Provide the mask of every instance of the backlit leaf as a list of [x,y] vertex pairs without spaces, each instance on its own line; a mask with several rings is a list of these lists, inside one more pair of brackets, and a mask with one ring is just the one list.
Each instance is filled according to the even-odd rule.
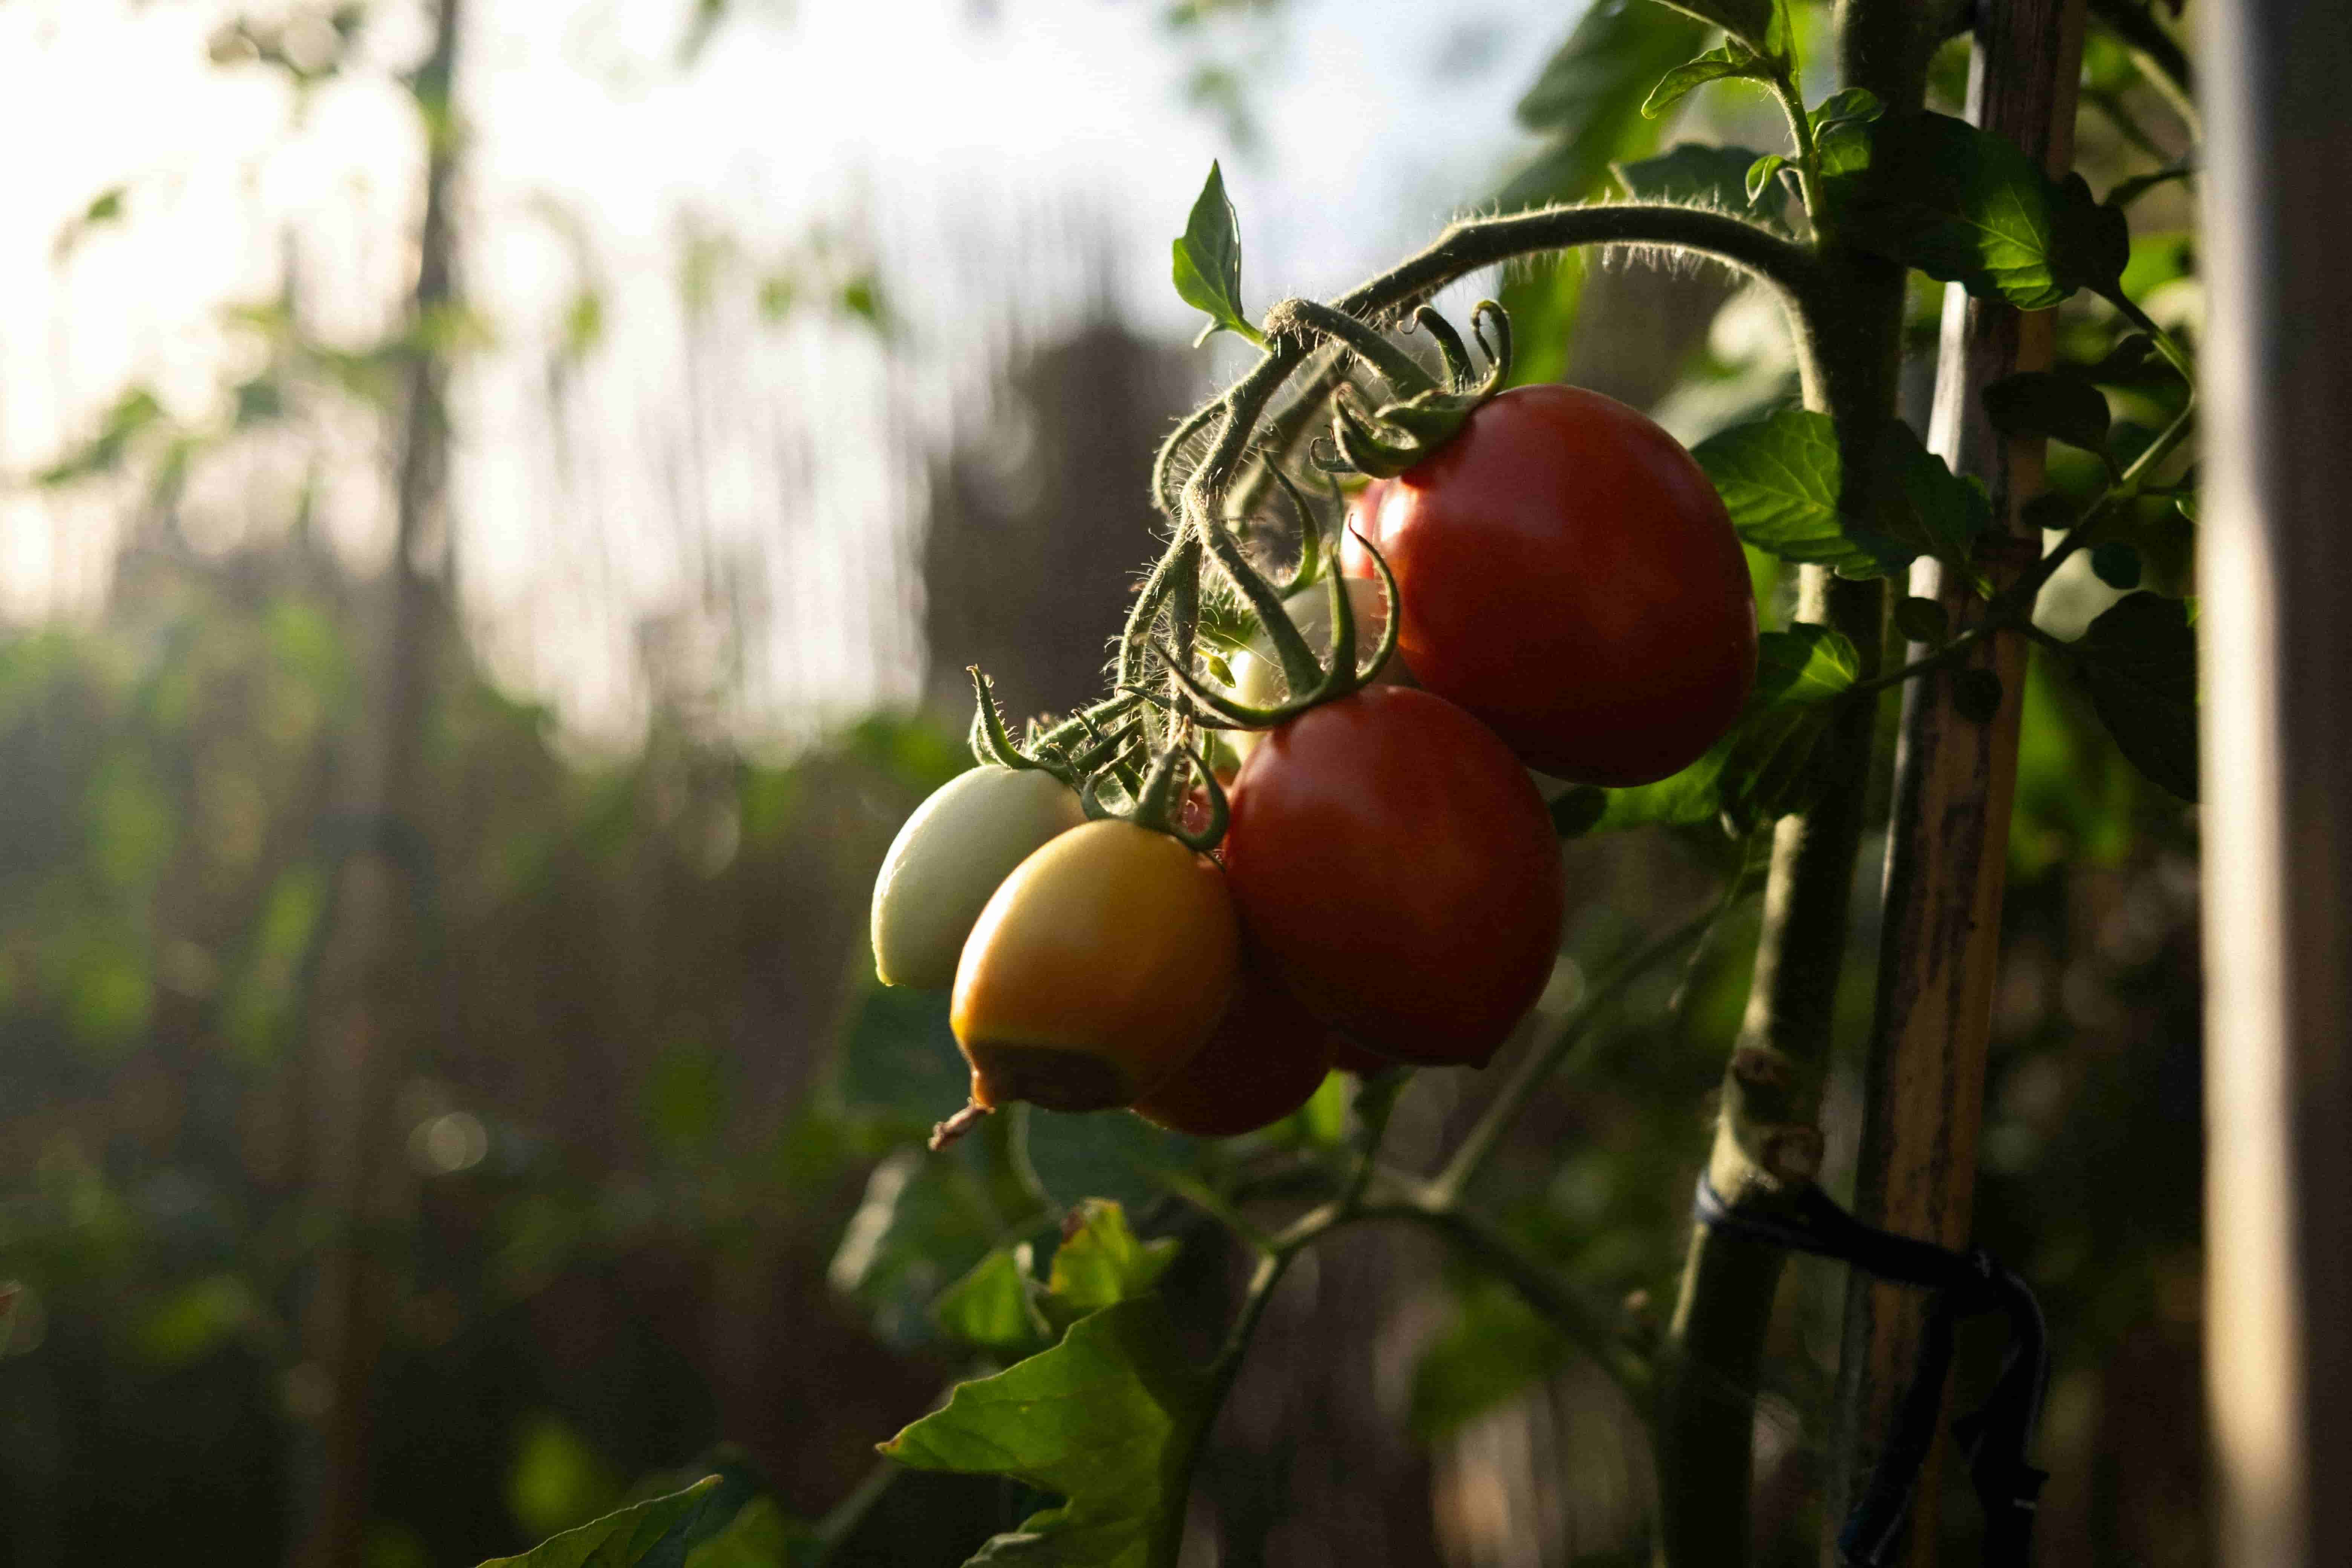
[[1010,1477],[1064,1500],[1026,1519],[1016,1532],[996,1536],[972,1562],[1026,1568],[1173,1568],[1181,1535],[1192,1452],[1210,1410],[1210,1380],[1184,1361],[1174,1325],[1156,1297],[1147,1297],[1102,1310],[1076,1322],[1059,1344],[990,1378],[959,1385],[944,1408],[909,1426],[880,1451],[909,1468]]

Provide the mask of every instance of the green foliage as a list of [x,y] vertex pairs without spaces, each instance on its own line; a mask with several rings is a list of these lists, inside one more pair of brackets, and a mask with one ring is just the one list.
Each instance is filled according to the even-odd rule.
[[[1509,181],[1498,197],[1504,208],[1589,199],[1605,187],[1613,165],[1645,155],[1659,146],[1665,125],[1643,116],[1640,106],[1659,75],[1690,55],[1705,35],[1702,26],[1654,5],[1591,5],[1517,108],[1520,125],[1545,139],[1544,148]],[[1583,285],[1581,266],[1564,262],[1507,275],[1501,300],[1514,321],[1514,384],[1555,380],[1562,374]]]
[[711,1475],[683,1490],[634,1505],[558,1535],[523,1554],[486,1561],[480,1568],[636,1568],[663,1539],[698,1510],[706,1495],[719,1485],[720,1478]]
[[2181,601],[2145,592],[2129,594],[2095,619],[2072,648],[2095,708],[2125,754],[2152,780],[2186,801],[2198,799],[2196,638],[2190,626],[2189,606]]
[[1456,1289],[1456,1319],[1423,1353],[1413,1373],[1409,1418],[1414,1432],[1427,1442],[1441,1439],[1559,1370],[1571,1352],[1570,1342],[1516,1291],[1491,1278],[1478,1278]]
[[1844,517],[1839,510],[1842,466],[1833,426],[1827,415],[1792,408],[1720,432],[1692,450],[1715,484],[1743,542],[1786,560],[1828,565],[1847,578],[1888,576],[1906,565],[1916,552]]
[[1729,79],[1767,79],[1770,74],[1769,64],[1754,52],[1737,43],[1728,43],[1704,53],[1664,75],[1640,107],[1643,118],[1657,120],[1692,90],[1709,82]]
[[1864,247],[1979,294],[2030,310],[2048,308],[2082,288],[2115,289],[2127,259],[2128,236],[2121,212],[2097,204],[2078,174],[2054,182],[2012,142],[1948,116],[1923,112],[1879,119],[1871,128],[1865,145],[1854,136],[1841,133],[1835,169],[1824,168],[1829,200],[1841,233]]
[[1149,1292],[1176,1258],[1181,1246],[1173,1237],[1140,1242],[1129,1226],[1120,1204],[1090,1197],[1070,1210],[1064,1222],[1062,1245],[1055,1252],[1047,1286],[1046,1314],[1064,1322]]
[[941,1293],[932,1308],[935,1321],[952,1337],[1012,1361],[1046,1344],[1050,1331],[1037,1305],[1029,1245],[1024,1244],[992,1249],[976,1267]]
[[1633,199],[1701,206],[1750,217],[1787,237],[1795,231],[1788,216],[1788,193],[1776,183],[1768,187],[1749,182],[1752,168],[1764,160],[1751,149],[1682,142],[1662,154],[1612,166],[1620,184]]
[[1782,0],[1656,0],[1660,4],[1721,28],[1759,54],[1772,52],[1776,44],[1785,49],[1786,22],[1781,15]]
[[1987,386],[1982,395],[1988,417],[1995,428],[2007,434],[2054,439],[2093,453],[2105,453],[2111,417],[2106,399],[2088,379],[2059,372],[2025,372],[2005,377]]
[[881,1447],[886,1456],[910,1468],[1011,1477],[1063,1500],[1024,1520],[1017,1532],[994,1537],[975,1561],[1049,1568],[1174,1568],[1193,1447],[1212,1411],[1209,1378],[1184,1362],[1174,1326],[1157,1299],[1144,1296],[1079,1319],[1060,1343],[992,1377],[958,1385],[944,1408],[911,1425]]
[[1893,538],[1916,552],[1936,556],[1973,580],[1978,576],[1972,559],[1975,542],[1992,523],[1991,501],[1982,484],[1972,477],[1955,475],[1942,458],[1927,450],[1909,426],[1897,420],[1887,425],[1878,452],[1887,471],[1886,503],[1892,510]]
[[1564,834],[1593,833],[1646,825],[1695,825],[1720,820],[1735,834],[1743,835],[1766,820],[1803,807],[1816,781],[1811,768],[1818,743],[1834,711],[1834,701],[1857,679],[1861,661],[1850,643],[1827,627],[1801,623],[1786,631],[1761,634],[1757,689],[1737,725],[1699,760],[1669,777],[1646,785],[1605,790],[1585,786],[1570,792],[1553,805],[1554,821]]
[[1172,272],[1176,291],[1183,300],[1211,317],[1196,342],[1196,346],[1218,331],[1231,331],[1255,342],[1261,338],[1242,303],[1240,291],[1241,251],[1235,211],[1225,192],[1219,165],[1215,162],[1189,216],[1186,231],[1172,243]]

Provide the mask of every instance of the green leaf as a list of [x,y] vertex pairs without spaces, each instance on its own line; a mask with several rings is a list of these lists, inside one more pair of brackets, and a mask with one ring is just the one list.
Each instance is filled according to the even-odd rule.
[[1560,1369],[1570,1359],[1571,1343],[1507,1284],[1481,1276],[1461,1287],[1456,1321],[1424,1351],[1413,1372],[1409,1418],[1413,1434],[1426,1440],[1443,1437]]
[[1943,643],[1949,637],[1949,619],[1944,606],[1936,600],[1915,596],[1906,596],[1896,601],[1893,608],[1892,618],[1896,627],[1910,641],[1932,646]]
[[1658,0],[1659,4],[1718,27],[1759,53],[1767,50],[1775,29],[1777,0]]
[[1195,345],[1220,330],[1230,330],[1253,342],[1262,341],[1256,329],[1248,320],[1240,300],[1241,250],[1235,212],[1225,192],[1219,165],[1215,162],[1191,212],[1185,233],[1172,243],[1173,282],[1180,297],[1212,318]]
[[1880,460],[1888,466],[1891,483],[1884,493],[1898,511],[1889,521],[1892,537],[1917,552],[1934,555],[1974,577],[1972,557],[1975,540],[1992,525],[1992,504],[1982,484],[1975,479],[1953,474],[1942,458],[1927,450],[1906,424],[1891,422],[1880,447]]
[[[1521,125],[1548,138],[1548,146],[1511,180],[1499,199],[1504,209],[1590,197],[1601,187],[1615,161],[1641,155],[1657,146],[1664,129],[1643,116],[1640,107],[1658,77],[1689,57],[1706,37],[1704,26],[1656,5],[1591,5],[1516,109]],[[1581,276],[1579,268],[1559,268],[1570,277]]]
[[[1633,199],[1709,208],[1737,216],[1748,216],[1752,199],[1748,180],[1752,167],[1763,159],[1753,149],[1684,142],[1659,155],[1612,166],[1620,184]],[[1786,217],[1787,195],[1775,186],[1772,199],[1754,204],[1754,218],[1784,236],[1794,233]]]
[[1074,1206],[1087,1196],[1105,1196],[1139,1208],[1165,1192],[1159,1172],[1192,1166],[1201,1145],[1197,1141],[1159,1129],[1127,1110],[1062,1114],[1031,1111],[1025,1117],[1027,1152],[1033,1168],[1047,1192],[1064,1206]]
[[1130,1227],[1121,1205],[1108,1199],[1089,1198],[1072,1208],[1063,1223],[1063,1242],[1054,1256],[1046,1289],[1048,1313],[1066,1321],[1149,1293],[1178,1255],[1181,1245],[1172,1237],[1141,1242]]
[[1834,93],[1810,113],[1821,174],[1825,180],[1867,168],[1871,160],[1871,124],[1885,112],[1882,101],[1866,89],[1852,88]]
[[994,1248],[972,1269],[941,1293],[931,1308],[934,1319],[946,1332],[961,1341],[1013,1359],[1041,1348],[1049,1339],[1047,1326],[1037,1309],[1030,1267],[1030,1247],[1024,1243],[1013,1248]]
[[686,1489],[625,1509],[551,1538],[524,1554],[486,1561],[480,1568],[634,1568],[674,1529],[699,1509],[705,1495],[720,1483],[716,1475],[705,1478]]
[[1014,1533],[995,1536],[973,1562],[1035,1568],[1174,1568],[1192,1456],[1211,1408],[1210,1379],[1184,1362],[1174,1325],[1156,1298],[1148,1297],[1110,1307],[1077,1321],[1059,1344],[991,1378],[958,1385],[945,1407],[906,1428],[880,1452],[908,1468],[1007,1476],[1065,1500],[1029,1517]]
[[[1691,826],[1727,817],[1738,831],[1801,805],[1811,784],[1811,761],[1834,709],[1831,700],[1847,690],[1858,677],[1861,663],[1851,643],[1830,628],[1802,622],[1784,632],[1768,632],[1759,637],[1758,685],[1738,723],[1700,759],[1675,774],[1649,784],[1619,789],[1572,792],[1554,805],[1554,820],[1563,833],[1607,831],[1644,825]],[[1572,797],[1580,802],[1564,816],[1562,804]],[[1601,796],[1599,812],[1592,813],[1591,795]],[[1576,819],[1590,815],[1580,829]]]
[[912,1149],[901,1150],[877,1166],[869,1178],[863,1201],[845,1228],[827,1271],[832,1289],[866,1307],[882,1339],[903,1348],[919,1344],[934,1337],[930,1306],[940,1291],[984,1258],[1002,1226],[967,1150],[977,1139],[940,1156]]
[[772,1498],[761,1497],[751,1500],[718,1534],[688,1547],[683,1568],[813,1568],[823,1557],[825,1540],[808,1525],[789,1516]]
[[2051,372],[2023,372],[1994,381],[1982,393],[1987,416],[1995,428],[2006,434],[2054,439],[2086,451],[2105,453],[2111,416],[2106,399],[2092,383],[2077,376]]
[[835,1049],[834,1080],[844,1107],[853,1118],[881,1123],[880,1131],[920,1138],[941,1117],[961,1105],[969,1094],[969,1068],[960,1053],[949,1018],[949,997],[943,993],[885,986],[868,977],[850,1005]]
[[1767,63],[1746,46],[1733,42],[1707,51],[1667,72],[1656,84],[1642,105],[1641,113],[1646,118],[1656,119],[1693,89],[1706,83],[1723,79],[1762,79],[1769,74]]
[[2198,799],[2197,712],[2197,653],[2186,604],[2142,591],[2128,595],[2095,619],[2072,647],[2095,709],[2126,756],[2153,781],[2187,801]]
[[2108,541],[2094,547],[2090,553],[2093,571],[2102,582],[2112,587],[2127,592],[2140,586],[2145,565],[2136,546],[2122,541]]
[[1838,511],[1841,462],[1832,423],[1827,415],[1791,408],[1724,431],[1701,443],[1693,453],[1716,486],[1741,538],[1755,547],[1790,561],[1824,564],[1851,578],[1878,578],[1901,569],[1919,552],[1854,524]]
[[2098,205],[2078,175],[2053,182],[2015,142],[1948,116],[1921,112],[1884,118],[1869,128],[1865,146],[1850,121],[1836,129],[1834,155],[1823,149],[1830,200],[1842,233],[1863,247],[1977,293],[2032,310],[2053,306],[2080,288],[2113,289],[2128,256],[2128,236],[2119,211]]
[[1780,153],[1759,156],[1743,174],[1742,183],[1744,192],[1750,205],[1756,204],[1782,169],[1792,166],[1789,158]]
[[1835,710],[1832,700],[1851,688],[1860,674],[1860,659],[1851,642],[1831,628],[1801,622],[1787,631],[1760,637],[1758,685],[1745,718],[1726,739],[1716,790],[1720,812],[1735,832],[1744,833],[1772,818],[1805,808],[1816,794],[1822,779],[1814,761]]

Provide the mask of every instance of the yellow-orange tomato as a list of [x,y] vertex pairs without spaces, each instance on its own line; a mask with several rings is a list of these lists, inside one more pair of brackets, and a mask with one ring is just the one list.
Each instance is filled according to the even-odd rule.
[[951,998],[951,1026],[971,1068],[971,1098],[982,1109],[1018,1100],[1061,1110],[1090,1110],[1128,1105],[1181,1068],[1207,1039],[1234,996],[1238,974],[1238,922],[1221,868],[1167,835],[1119,820],[1104,820],[1061,834],[1023,861],[988,901],[963,948]]

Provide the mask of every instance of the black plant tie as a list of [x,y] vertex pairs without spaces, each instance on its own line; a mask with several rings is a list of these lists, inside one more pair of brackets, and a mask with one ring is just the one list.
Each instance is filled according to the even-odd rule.
[[2045,1324],[2037,1301],[2022,1279],[1979,1248],[1963,1253],[1865,1226],[1811,1184],[1769,1210],[1735,1210],[1701,1173],[1695,1207],[1697,1223],[1755,1240],[1847,1263],[1878,1278],[1931,1291],[1915,1372],[1881,1455],[1839,1538],[1841,1561],[1850,1568],[1881,1568],[1895,1559],[1938,1418],[1958,1319],[2000,1310],[2010,1319],[2010,1348],[1993,1388],[1979,1409],[1955,1422],[1953,1428],[1988,1521],[1982,1562],[1990,1568],[2024,1568],[2044,1472],[2028,1463],[2049,1374]]

